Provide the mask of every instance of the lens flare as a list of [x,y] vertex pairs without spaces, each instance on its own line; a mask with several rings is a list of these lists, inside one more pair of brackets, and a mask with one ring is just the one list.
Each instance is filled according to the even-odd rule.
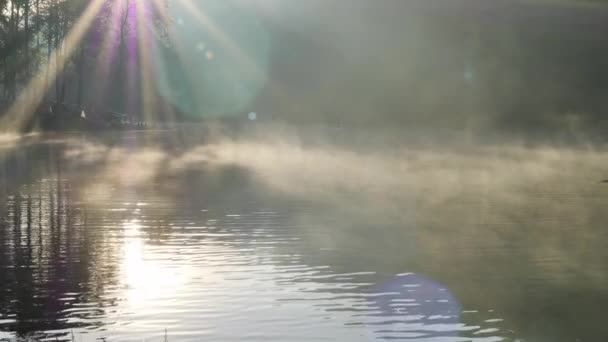
[[188,0],[177,0],[169,9],[169,15],[176,20],[170,31],[172,47],[161,49],[155,59],[155,73],[159,92],[163,98],[184,113],[196,117],[213,117],[225,115],[236,115],[244,110],[253,101],[267,81],[270,40],[269,34],[253,13],[231,1],[206,1],[192,2]]

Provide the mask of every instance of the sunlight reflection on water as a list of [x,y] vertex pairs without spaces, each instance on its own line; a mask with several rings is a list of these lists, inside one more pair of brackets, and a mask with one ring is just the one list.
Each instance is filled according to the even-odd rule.
[[[0,231],[0,329],[11,335],[36,333],[50,339],[67,341],[72,330],[86,342],[104,336],[110,341],[162,341],[165,327],[172,341],[268,341],[413,339],[417,341],[514,341],[529,336],[553,336],[559,330],[564,342],[573,335],[601,333],[602,326],[589,303],[602,303],[606,281],[602,229],[606,218],[607,190],[585,180],[598,178],[603,168],[604,154],[548,150],[474,151],[404,150],[399,158],[361,152],[286,144],[221,143],[216,145],[171,147],[171,153],[131,137],[129,148],[78,143],[66,146],[43,143],[14,151],[19,155],[2,163],[2,225]],[[567,330],[563,319],[549,314],[567,308],[586,329]],[[562,166],[573,163],[580,166],[575,172]],[[543,325],[526,325],[543,317]]]

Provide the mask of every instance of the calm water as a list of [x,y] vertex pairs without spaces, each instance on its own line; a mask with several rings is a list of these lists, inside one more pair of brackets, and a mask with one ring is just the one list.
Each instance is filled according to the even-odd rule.
[[2,143],[0,177],[0,337],[32,336],[51,341],[95,341],[102,337],[110,341],[163,341],[166,328],[169,341],[369,341],[382,340],[455,341],[603,341],[608,335],[605,313],[608,308],[608,209],[608,187],[597,182],[608,175],[603,152],[548,149],[498,148],[450,150],[394,148],[383,153],[289,142],[228,142],[206,145],[200,137],[166,132],[125,134],[102,140],[75,136],[63,137],[8,139]]

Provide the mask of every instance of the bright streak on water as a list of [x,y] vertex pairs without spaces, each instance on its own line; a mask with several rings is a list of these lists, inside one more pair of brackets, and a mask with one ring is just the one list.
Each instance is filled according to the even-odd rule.
[[[116,146],[110,149],[68,139],[65,144],[42,142],[6,152],[2,165],[0,252],[0,323],[1,337],[33,332],[51,340],[69,341],[69,332],[84,333],[88,342],[104,336],[110,341],[161,341],[166,327],[171,341],[369,341],[387,339],[412,339],[416,341],[514,341],[530,336],[556,336],[552,333],[567,326],[551,315],[550,305],[578,313],[577,321],[588,328],[560,330],[562,334],[591,336],[602,328],[587,300],[602,303],[605,285],[602,235],[596,234],[606,218],[602,207],[608,202],[605,190],[580,180],[600,177],[603,154],[544,151],[519,151],[503,156],[432,151],[411,152],[400,160],[338,150],[254,144],[216,146],[213,154],[188,145],[169,156],[153,145],[133,144],[129,150]],[[561,166],[577,161],[579,180],[568,185],[560,181],[576,177]],[[526,324],[545,315],[545,325],[531,328]],[[489,169],[494,177],[472,177],[486,174]],[[508,176],[516,169],[517,179]],[[566,240],[569,248],[559,249]]]

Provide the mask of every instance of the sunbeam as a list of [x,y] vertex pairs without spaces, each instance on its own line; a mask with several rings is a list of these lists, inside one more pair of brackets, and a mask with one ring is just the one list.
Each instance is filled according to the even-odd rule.
[[[59,73],[63,71],[67,62],[70,58],[92,23],[95,17],[101,8],[104,0],[92,0],[75,24],[65,37],[63,41],[53,54],[45,67],[36,75],[32,78],[24,88],[19,96],[0,120],[0,128],[11,130],[20,130],[25,122],[34,114],[35,109],[41,102],[47,82],[52,83]],[[64,52],[59,54],[60,49]]]
[[154,84],[151,72],[150,52],[155,50],[154,47],[154,42],[149,39],[149,29],[146,24],[147,16],[146,9],[144,6],[145,2],[135,2],[136,16],[136,22],[138,38],[138,46],[139,68],[141,83],[140,95],[143,111],[144,119],[148,121],[153,121],[157,120],[154,102],[153,89]]
[[[101,45],[99,58],[96,59],[95,78],[98,82],[97,88],[101,96],[95,102],[101,102],[107,92],[107,85],[109,81],[109,77],[112,67],[112,62],[117,56],[116,42],[119,40],[119,45],[124,37],[120,36],[127,23],[128,15],[128,1],[124,0],[125,6],[121,6],[122,0],[111,0],[110,12],[110,16]],[[99,105],[96,103],[95,106]]]

